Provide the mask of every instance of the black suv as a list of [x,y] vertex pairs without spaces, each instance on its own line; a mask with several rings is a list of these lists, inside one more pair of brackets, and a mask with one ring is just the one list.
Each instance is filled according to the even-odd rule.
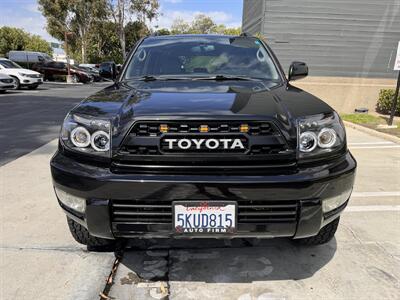
[[318,244],[328,242],[334,235],[339,222],[339,216],[346,206],[351,194],[355,176],[356,162],[347,148],[345,129],[339,115],[323,101],[291,85],[290,81],[305,77],[309,73],[305,63],[295,62],[289,67],[288,80],[271,49],[260,39],[247,36],[182,35],[178,36],[151,36],[140,41],[132,51],[113,85],[84,100],[66,116],[60,136],[58,150],[50,162],[55,192],[60,205],[66,213],[71,233],[78,242],[93,247],[110,245],[118,238],[223,238],[254,237],[258,238],[289,237],[306,244]]

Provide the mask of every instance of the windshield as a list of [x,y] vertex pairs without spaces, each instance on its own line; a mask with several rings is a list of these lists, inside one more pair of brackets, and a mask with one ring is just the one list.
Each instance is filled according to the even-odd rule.
[[5,68],[9,69],[16,68],[23,68],[14,62],[9,60],[0,60],[0,65],[1,65]]
[[136,51],[127,68],[125,79],[147,76],[180,76],[191,77],[234,76],[241,76],[277,81],[280,79],[278,72],[269,54],[262,44],[257,38],[241,37],[205,37],[194,36],[190,37],[162,37],[145,39]]

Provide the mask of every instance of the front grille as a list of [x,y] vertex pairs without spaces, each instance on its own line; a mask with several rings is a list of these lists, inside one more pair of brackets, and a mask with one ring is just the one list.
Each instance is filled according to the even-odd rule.
[[[150,200],[142,201],[112,200],[111,213],[112,222],[116,224],[118,223],[141,224],[172,224],[172,201],[164,201]],[[238,200],[238,224],[245,224],[251,223],[256,224],[283,223],[291,223],[297,221],[298,203],[296,200],[280,201],[264,201]]]
[[[296,157],[295,150],[290,149],[284,137],[274,123],[270,121],[193,121],[139,121],[135,123],[124,140],[120,148],[113,157],[112,166],[113,172],[118,173],[174,174],[249,174],[270,172],[272,167],[277,169],[279,173],[292,172]],[[194,141],[188,149],[178,148],[178,142],[172,144],[172,149],[169,148],[168,139],[178,141],[184,139],[192,141],[202,139],[205,144],[211,139],[220,141],[217,148],[202,147],[196,148]],[[232,142],[240,140],[243,147],[227,147],[221,143],[227,139]]]
[[26,77],[33,78],[40,78],[43,76],[40,74],[26,74]]
[[240,133],[240,125],[248,125],[248,134],[251,135],[262,135],[261,136],[274,134],[276,131],[270,122],[257,122],[235,121],[224,122],[218,121],[195,121],[185,122],[173,121],[175,122],[167,121],[165,122],[137,122],[131,130],[130,135],[144,137],[159,136],[163,133],[159,130],[161,125],[166,125],[168,129],[168,133],[177,134],[205,133],[201,131],[201,126],[206,125],[210,134],[219,133]]

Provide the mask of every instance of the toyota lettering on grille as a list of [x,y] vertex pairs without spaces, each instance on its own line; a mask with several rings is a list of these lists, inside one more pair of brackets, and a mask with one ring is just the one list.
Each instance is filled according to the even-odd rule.
[[248,141],[247,137],[240,135],[235,135],[231,136],[227,135],[221,136],[199,136],[191,135],[183,137],[174,135],[170,136],[166,136],[161,139],[161,151],[165,152],[186,153],[190,152],[194,153],[201,152],[201,153],[208,152],[231,153],[244,153],[248,151]]
[[217,139],[213,138],[207,139],[202,138],[198,139],[189,139],[185,138],[183,139],[164,139],[168,144],[168,149],[173,150],[175,144],[180,150],[185,150],[189,149],[193,147],[198,150],[205,148],[211,150],[221,148],[225,150],[232,149],[245,149],[244,145],[240,139],[233,139],[227,138]]

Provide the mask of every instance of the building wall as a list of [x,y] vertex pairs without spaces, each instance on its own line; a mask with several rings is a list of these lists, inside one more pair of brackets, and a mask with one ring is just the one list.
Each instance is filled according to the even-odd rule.
[[394,78],[397,74],[393,71],[394,57],[396,53],[397,44],[400,39],[400,0],[244,0],[243,19],[243,30],[253,34],[261,32],[287,71],[291,61],[296,60],[304,61],[310,66],[310,75],[317,76],[366,77]]

